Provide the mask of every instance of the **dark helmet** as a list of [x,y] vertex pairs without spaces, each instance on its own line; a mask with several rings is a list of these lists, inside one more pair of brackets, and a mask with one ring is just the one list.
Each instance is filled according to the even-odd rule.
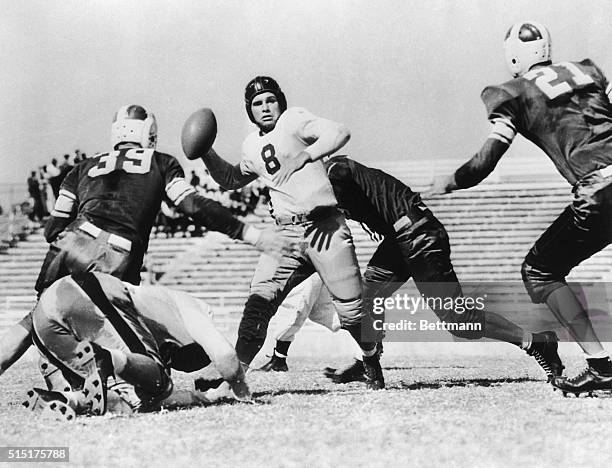
[[287,109],[287,103],[286,98],[279,85],[273,78],[265,76],[257,76],[250,81],[246,86],[245,91],[245,105],[247,113],[251,122],[255,123],[251,109],[251,103],[256,96],[265,92],[269,92],[275,95],[278,101],[281,113]]

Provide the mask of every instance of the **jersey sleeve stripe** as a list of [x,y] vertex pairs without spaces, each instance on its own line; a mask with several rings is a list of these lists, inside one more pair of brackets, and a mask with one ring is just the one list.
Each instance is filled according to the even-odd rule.
[[60,189],[59,192],[60,197],[62,195],[72,200],[76,200],[76,196],[72,193],[65,189]]
[[73,209],[75,199],[68,196],[73,194],[64,190],[60,190],[60,192],[55,204],[52,214],[59,217],[69,217],[69,216]]
[[56,210],[58,209],[53,209],[51,213],[52,216],[57,217],[64,218],[68,218],[70,217],[70,213],[67,213]]
[[166,193],[169,199],[176,205],[180,204],[187,195],[194,193],[196,193],[195,189],[182,178],[176,178],[169,183],[166,187]]
[[493,126],[491,132],[488,137],[501,141],[507,144],[511,143],[516,135],[516,130],[514,126],[508,119],[499,118],[492,120]]

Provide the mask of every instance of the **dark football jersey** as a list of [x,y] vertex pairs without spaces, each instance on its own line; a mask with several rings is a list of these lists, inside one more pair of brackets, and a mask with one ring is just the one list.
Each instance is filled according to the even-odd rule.
[[420,201],[420,196],[399,180],[378,169],[368,167],[345,156],[338,156],[327,161],[328,175],[340,208],[346,211],[349,218],[365,224],[372,231],[386,236],[396,234],[393,225],[402,216],[410,214],[424,206]]
[[67,176],[62,185],[62,189],[76,196],[79,216],[83,216],[102,229],[140,243],[146,249],[152,227],[167,189],[176,180],[182,180],[184,176],[183,170],[177,160],[172,156],[149,149],[128,148],[97,155],[80,163]]
[[551,159],[561,174],[572,184],[588,173],[612,164],[612,110],[606,92],[608,84],[606,77],[590,59],[579,62],[562,62],[535,68],[520,77],[500,85],[485,88],[481,97],[485,104],[489,119],[493,121],[500,118],[509,120],[518,132],[541,148]]

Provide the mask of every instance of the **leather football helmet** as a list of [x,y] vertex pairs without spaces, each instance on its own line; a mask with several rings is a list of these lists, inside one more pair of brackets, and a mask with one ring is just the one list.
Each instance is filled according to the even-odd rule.
[[286,98],[279,85],[273,78],[265,76],[257,76],[250,81],[246,86],[245,91],[245,105],[247,113],[251,122],[255,123],[251,109],[251,103],[256,96],[265,92],[269,92],[275,95],[278,101],[281,114],[287,109],[287,103]]
[[155,116],[139,105],[124,105],[115,114],[111,129],[111,143],[115,149],[118,144],[127,142],[140,144],[141,148],[155,148],[157,141],[157,126]]
[[550,35],[546,27],[537,22],[527,21],[514,24],[508,31],[505,37],[504,44],[506,64],[514,78],[521,76],[528,71],[534,65],[551,61],[551,42]]

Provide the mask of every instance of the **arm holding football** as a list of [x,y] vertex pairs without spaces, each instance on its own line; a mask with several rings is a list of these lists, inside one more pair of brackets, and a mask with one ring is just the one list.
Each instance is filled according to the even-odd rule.
[[241,188],[259,177],[256,174],[244,173],[240,164],[234,165],[231,164],[219,156],[212,147],[206,154],[201,157],[208,170],[212,178],[222,187],[227,190],[232,190]]

